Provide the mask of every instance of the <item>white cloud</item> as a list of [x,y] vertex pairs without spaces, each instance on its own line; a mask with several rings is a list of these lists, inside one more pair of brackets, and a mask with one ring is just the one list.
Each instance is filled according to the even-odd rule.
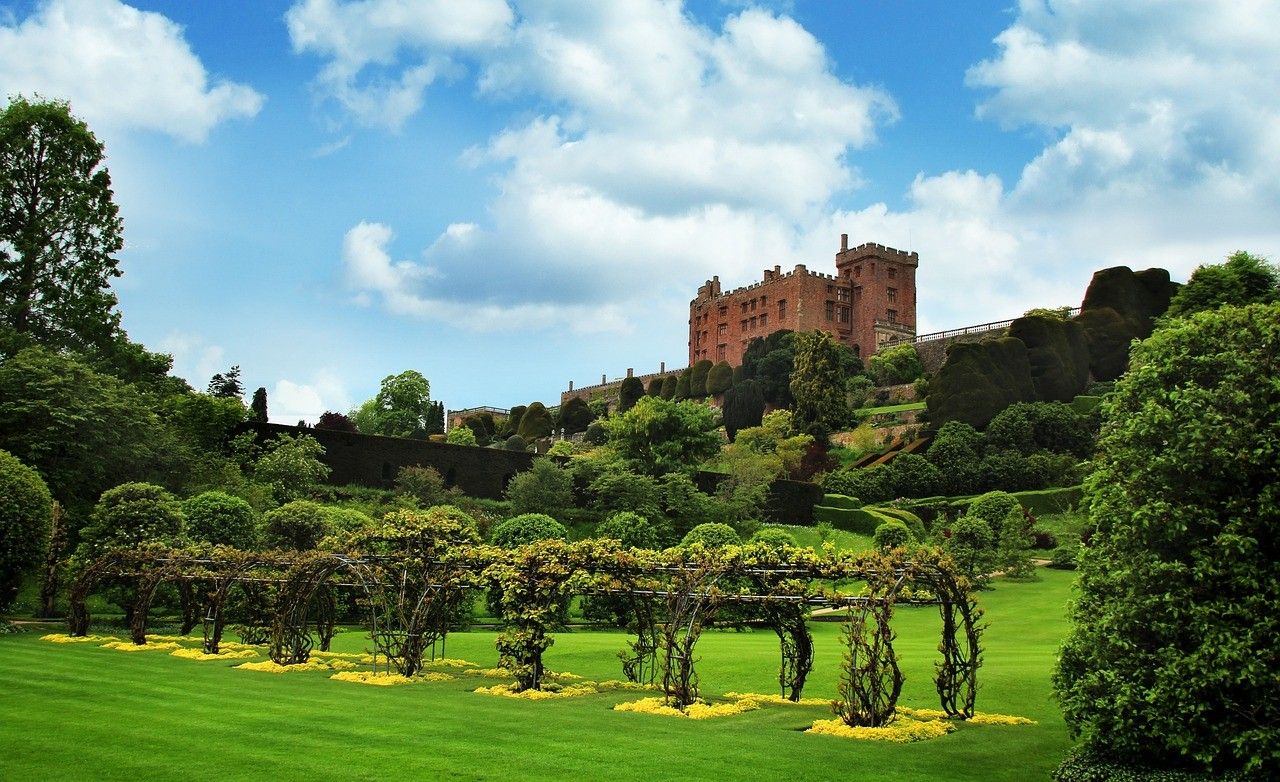
[[291,7],[285,16],[294,52],[317,54],[327,59],[316,83],[324,96],[333,99],[366,124],[396,127],[422,108],[424,91],[437,79],[454,71],[454,54],[494,46],[507,35],[514,16],[503,0],[469,0],[463,4],[446,0],[304,0]]
[[33,95],[70,100],[73,111],[96,128],[155,130],[189,142],[202,142],[216,125],[228,119],[255,117],[266,99],[247,85],[211,78],[186,41],[181,27],[159,13],[141,11],[115,0],[45,0],[23,21],[0,24],[0,93]]
[[280,378],[268,396],[268,415],[271,422],[292,425],[301,420],[314,424],[325,411],[344,412],[352,408],[351,396],[337,373],[325,370],[314,374],[308,382],[302,383]]
[[174,331],[168,334],[159,344],[158,351],[170,354],[174,360],[172,374],[185,379],[197,391],[203,392],[213,375],[227,370],[230,365],[226,363],[224,347],[207,342],[199,336]]

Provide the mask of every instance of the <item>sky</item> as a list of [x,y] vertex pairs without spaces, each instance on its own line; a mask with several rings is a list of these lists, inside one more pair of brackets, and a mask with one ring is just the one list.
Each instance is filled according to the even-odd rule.
[[1280,4],[1270,0],[1007,1],[817,0],[810,2],[485,0],[303,0],[294,2],[0,1],[0,93],[64,99],[103,141],[126,232],[115,289],[130,338],[174,356],[174,371],[202,390],[211,375],[239,364],[247,388],[266,387],[271,420],[286,423],[353,408],[375,393],[382,378],[410,369],[422,372],[448,408],[557,401],[570,379],[580,385],[686,363],[688,305],[702,282],[718,274],[726,289],[752,283],[776,264],[832,272],[840,235],[918,252],[918,329],[927,332],[1017,316],[1031,307],[1077,305],[1094,269],[1164,267],[1179,279],[1240,249],[1280,260]]

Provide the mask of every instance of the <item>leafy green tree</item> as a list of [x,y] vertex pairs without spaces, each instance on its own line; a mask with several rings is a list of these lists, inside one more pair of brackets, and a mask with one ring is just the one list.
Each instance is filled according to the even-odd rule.
[[47,487],[36,471],[25,465],[10,453],[0,450],[0,609],[8,609],[16,596],[24,574],[43,560],[50,532],[54,503]]
[[397,493],[410,498],[422,508],[429,508],[450,503],[456,499],[457,490],[446,487],[444,479],[434,467],[415,465],[401,467],[396,473],[395,488]]
[[154,484],[134,482],[121,485],[104,492],[92,512],[89,523],[80,531],[80,553],[84,556],[91,556],[110,548],[130,547],[149,542],[177,543],[183,535],[185,520],[181,504],[170,492]]
[[446,443],[455,445],[474,446],[478,445],[477,439],[473,430],[465,426],[457,426],[449,430],[446,436]]
[[669,374],[663,380],[662,390],[660,394],[661,398],[670,401],[675,397],[678,383],[678,377],[674,374]]
[[701,399],[706,397],[708,393],[707,386],[707,378],[713,366],[712,362],[706,358],[698,361],[690,368],[689,391],[689,399]]
[[587,403],[579,397],[572,397],[562,405],[560,413],[561,424],[567,435],[585,431],[594,419],[593,415]]
[[944,537],[944,547],[952,556],[960,573],[964,575],[974,584],[978,586],[985,585],[996,564],[995,551],[996,536],[990,524],[980,517],[965,515],[959,519],[951,526],[949,537]]
[[493,532],[493,544],[505,548],[513,548],[538,541],[551,539],[567,540],[568,532],[564,525],[547,515],[536,513],[528,513],[515,516],[499,524]]
[[941,472],[924,457],[913,453],[899,455],[882,468],[883,472],[884,489],[890,497],[924,497],[937,495],[941,490],[943,483]]
[[611,513],[623,511],[633,511],[649,519],[657,519],[661,514],[660,490],[658,482],[650,475],[638,473],[628,469],[621,463],[613,463],[600,472],[587,484],[592,508],[603,513]]
[[253,393],[250,409],[250,421],[265,423],[268,421],[267,392],[265,387],[260,387]]
[[942,491],[949,495],[961,495],[973,493],[980,480],[979,468],[983,455],[984,437],[969,424],[954,420],[946,423],[939,429],[928,449],[925,456],[938,470],[941,477]]
[[735,439],[738,431],[744,429],[760,425],[764,414],[765,402],[760,385],[757,381],[748,379],[734,385],[725,392],[722,407],[722,415],[726,432],[731,442]]
[[909,343],[883,348],[869,359],[868,368],[878,386],[898,385],[912,382],[923,375],[923,368],[914,345]]
[[521,419],[518,433],[527,443],[552,435],[554,425],[550,414],[541,402],[532,402],[527,408]]
[[634,406],[635,402],[645,395],[644,385],[640,379],[634,376],[630,376],[622,381],[619,390],[619,397],[618,412],[623,413],[630,409]]
[[1271,697],[1280,660],[1280,560],[1275,551],[1276,529],[1280,527],[1280,387],[1276,383],[1276,346],[1280,344],[1280,304],[1224,308],[1169,322],[1133,351],[1131,366],[1103,403],[1104,424],[1093,472],[1085,482],[1085,500],[1096,531],[1079,558],[1078,596],[1071,610],[1073,628],[1063,647],[1055,676],[1055,689],[1067,723],[1090,750],[1134,765],[1201,768],[1217,775],[1239,769],[1258,779],[1280,776],[1280,700]]
[[220,491],[207,491],[186,500],[183,504],[183,511],[186,518],[186,533],[191,540],[229,546],[244,550],[251,550],[256,547],[259,537],[259,524],[256,512],[245,500]]
[[826,332],[815,331],[795,334],[795,365],[790,384],[791,393],[795,400],[795,426],[804,432],[811,424],[819,423],[831,429],[839,428],[848,420],[848,413],[844,392],[845,375],[841,367],[838,343]]
[[1077,412],[1069,405],[1058,402],[1038,403],[1022,403],[1011,405],[993,418],[986,430],[985,439],[988,448],[999,450],[1014,450],[1026,455],[1043,450],[1059,453],[1069,453],[1084,459],[1092,454],[1095,437],[1087,417]]
[[303,498],[311,494],[319,483],[329,477],[330,470],[320,459],[325,453],[324,447],[314,438],[308,435],[297,435],[282,434],[264,445],[264,452],[257,460],[253,471],[255,480],[270,487],[273,497],[281,503]]
[[733,383],[733,368],[725,361],[720,361],[709,370],[706,382],[707,393],[711,396],[719,396],[729,390]]
[[[791,408],[794,404],[790,383],[794,369],[795,353],[795,332],[783,329],[762,338],[753,339],[745,352],[742,365],[744,378],[757,380],[761,385],[761,390],[766,402],[777,408]],[[837,360],[844,366],[843,356],[837,356]]]
[[661,510],[671,521],[676,533],[682,535],[693,527],[721,516],[714,498],[698,489],[689,476],[683,473],[671,472],[658,479],[658,499]]
[[425,438],[428,434],[443,432],[443,413],[442,406],[431,401],[429,381],[420,373],[413,370],[407,370],[399,374],[386,376],[381,382],[379,391],[374,398],[367,401],[351,416],[361,433],[410,438]]
[[226,373],[216,373],[210,380],[207,387],[207,394],[211,396],[238,399],[242,399],[245,390],[241,377],[241,368],[237,365],[232,365]]
[[345,414],[331,411],[326,411],[318,418],[315,428],[338,431],[355,432],[360,431],[352,418]]
[[328,508],[308,500],[293,500],[263,515],[263,538],[268,548],[302,551],[308,551],[317,548],[321,540],[334,532],[333,522]]
[[169,397],[155,407],[173,429],[184,436],[194,447],[206,451],[217,451],[226,443],[234,428],[246,420],[246,410],[242,401],[237,397],[224,397],[188,392]]
[[1242,306],[1254,303],[1273,303],[1280,300],[1280,270],[1265,259],[1243,251],[1236,251],[1223,264],[1198,266],[1187,283],[1180,288],[1173,298],[1166,313],[1168,317],[1177,318],[1227,305]]
[[718,432],[719,424],[717,413],[710,407],[694,402],[674,402],[646,397],[624,414],[607,420],[604,424],[610,446],[622,457],[635,463],[640,470],[655,475],[696,467],[719,451],[722,440]]
[[507,499],[511,502],[512,510],[515,514],[539,513],[556,516],[573,506],[573,477],[569,471],[548,458],[536,458],[531,469],[517,474],[509,483],[506,493]]
[[0,354],[13,355],[22,347],[36,343],[52,348],[91,352],[109,347],[118,335],[120,315],[115,310],[117,299],[110,289],[110,279],[120,276],[116,254],[123,248],[122,223],[113,197],[109,172],[102,165],[105,150],[85,123],[72,116],[67,102],[30,100],[20,96],[13,98],[0,116]]
[[645,517],[631,511],[621,511],[611,515],[597,526],[594,537],[618,540],[623,546],[646,549],[657,549],[660,545],[659,530]]
[[0,446],[40,473],[57,499],[75,515],[86,511],[107,488],[133,480],[172,476],[181,447],[153,410],[151,401],[132,387],[111,376],[99,374],[78,360],[37,347],[25,349],[0,365]]

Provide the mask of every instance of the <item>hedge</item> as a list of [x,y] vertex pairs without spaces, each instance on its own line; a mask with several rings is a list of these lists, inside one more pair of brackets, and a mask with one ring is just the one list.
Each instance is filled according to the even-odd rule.
[[835,493],[823,494],[821,505],[829,507],[844,509],[856,509],[862,507],[862,503],[857,498]]
[[[1038,516],[1065,512],[1072,507],[1078,507],[1082,499],[1082,487],[1077,486],[1018,492],[1011,493],[1025,509]],[[915,514],[930,527],[940,514],[953,518],[964,515],[972,501],[982,495],[971,495],[956,497],[936,496],[904,501],[905,509]],[[894,509],[876,507],[876,511],[883,513]]]
[[819,505],[814,507],[814,518],[817,523],[825,522],[830,524],[837,529],[858,534],[873,535],[876,529],[882,524],[888,521],[901,521],[882,512],[883,509],[858,508],[854,509],[832,507]]

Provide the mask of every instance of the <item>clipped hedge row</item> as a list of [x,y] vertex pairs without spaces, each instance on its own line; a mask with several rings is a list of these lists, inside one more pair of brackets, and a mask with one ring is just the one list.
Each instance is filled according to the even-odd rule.
[[[1037,516],[1061,513],[1080,504],[1083,495],[1081,486],[1073,486],[1011,493],[1024,508]],[[906,509],[918,516],[930,525],[942,514],[952,519],[964,515],[972,501],[982,495],[971,495],[958,497],[936,496],[907,501],[904,504]],[[890,509],[876,508],[882,512]]]
[[900,520],[883,512],[883,509],[858,508],[842,508],[818,505],[814,507],[814,518],[817,523],[825,522],[831,524],[834,528],[853,533],[867,535],[872,535],[879,526],[887,521]]

